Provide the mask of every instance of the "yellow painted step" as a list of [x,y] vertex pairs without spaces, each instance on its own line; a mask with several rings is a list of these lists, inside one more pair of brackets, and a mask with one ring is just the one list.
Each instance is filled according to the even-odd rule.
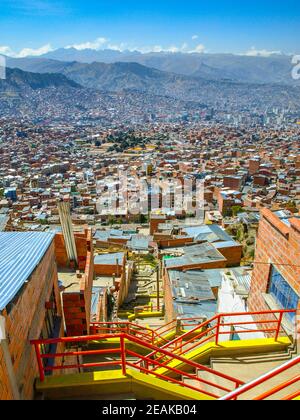
[[[273,352],[287,349],[291,342],[287,337],[282,337],[276,342],[273,338],[267,339],[259,339],[235,341],[223,342],[218,345],[214,343],[207,343],[197,348],[186,354],[181,356],[187,359],[195,361],[201,364],[205,364],[209,363],[211,357],[217,358],[227,356],[227,357],[253,354]],[[160,374],[172,373],[168,367],[179,368],[184,369],[184,364],[180,361],[175,359],[164,368],[159,368],[156,372]]]
[[128,370],[125,377],[120,370],[112,370],[106,371],[68,375],[47,377],[44,382],[37,381],[36,386],[37,391],[44,394],[46,399],[73,398],[77,396],[83,397],[84,396],[99,395],[99,398],[108,395],[133,393],[139,399],[170,400],[214,400],[201,392],[194,391],[179,385],[170,383],[166,381],[159,379],[154,376],[141,373],[134,370]]

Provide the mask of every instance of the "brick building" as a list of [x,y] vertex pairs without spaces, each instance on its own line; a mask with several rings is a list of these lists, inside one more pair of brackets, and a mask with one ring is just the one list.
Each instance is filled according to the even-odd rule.
[[[263,209],[261,213],[261,219],[258,232],[255,259],[256,262],[253,273],[250,293],[248,303],[248,309],[251,311],[282,309],[298,309],[298,315],[300,308],[300,218],[281,219],[268,209]],[[295,315],[287,315],[285,319],[286,328],[293,333],[296,319]]]
[[249,173],[251,176],[258,172],[260,167],[260,159],[258,158],[254,158],[249,160]]
[[218,204],[218,208],[220,212],[223,216],[226,216],[231,215],[232,209],[232,207],[237,206],[241,206],[243,205],[242,200],[242,194],[241,192],[224,188],[225,189],[220,189],[218,192],[218,199],[217,197]]
[[75,336],[88,334],[90,328],[91,306],[93,288],[94,274],[94,256],[92,232],[91,229],[85,229],[83,233],[77,233],[74,235],[78,260],[78,268],[70,266],[68,258],[64,238],[62,234],[57,234],[55,238],[55,248],[56,258],[59,269],[59,278],[63,292],[62,296],[63,304],[63,310],[66,327],[66,332],[68,336]]
[[243,181],[243,177],[239,176],[235,176],[231,175],[232,176],[225,176],[224,179],[224,187],[227,188],[239,191],[242,187]]
[[6,400],[19,398],[28,400],[33,398],[34,392],[34,382],[38,374],[38,369],[34,349],[30,344],[30,339],[56,337],[63,336],[63,328],[61,320],[61,307],[54,247],[54,235],[40,232],[29,232],[23,233],[13,232],[11,233],[0,233],[0,314],[5,325],[5,331],[6,339],[0,345],[0,400]]

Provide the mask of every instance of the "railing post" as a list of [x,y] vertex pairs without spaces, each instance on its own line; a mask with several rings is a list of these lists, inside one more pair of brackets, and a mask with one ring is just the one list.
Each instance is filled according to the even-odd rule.
[[216,337],[215,344],[218,345],[219,343],[219,333],[221,321],[221,315],[218,316],[217,324],[216,333]]
[[126,355],[125,340],[124,336],[121,336],[120,341],[121,352],[122,368],[122,373],[125,377],[127,373],[126,370]]
[[146,373],[148,376],[149,372],[149,362],[147,359],[144,364],[144,368],[148,371]]
[[182,321],[180,317],[179,316],[176,320],[176,336],[180,336],[182,331]]
[[282,322],[283,318],[283,312],[281,312],[278,320],[278,324],[275,337],[275,341],[278,341],[279,336]]
[[34,345],[37,359],[38,367],[39,367],[40,381],[43,382],[45,378],[45,376],[43,364],[40,352],[39,344],[35,343]]

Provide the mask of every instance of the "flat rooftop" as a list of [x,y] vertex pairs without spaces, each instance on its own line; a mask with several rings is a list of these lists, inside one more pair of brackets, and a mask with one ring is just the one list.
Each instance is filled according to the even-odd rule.
[[97,255],[94,258],[94,264],[99,265],[122,265],[125,254],[126,253],[120,252],[122,253],[109,253]]
[[[58,281],[62,284],[59,284],[66,288],[65,293],[79,293],[80,291],[80,285],[82,278],[78,278],[76,273],[77,272],[71,269],[65,269],[58,272]],[[85,273],[81,272],[82,276]]]

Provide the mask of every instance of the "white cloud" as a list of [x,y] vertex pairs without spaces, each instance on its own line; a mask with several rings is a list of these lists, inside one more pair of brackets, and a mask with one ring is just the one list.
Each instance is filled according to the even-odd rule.
[[109,44],[111,43],[107,44],[107,49],[108,49],[116,51],[123,51],[127,49],[129,49],[126,43],[114,44]]
[[9,55],[13,53],[10,47],[6,46],[0,46],[0,54],[7,55]]
[[95,50],[99,50],[102,47],[108,43],[108,39],[107,39],[103,37],[100,37],[93,41],[88,41],[83,43],[71,45],[66,47],[67,49],[74,48],[78,50],[91,49]]
[[203,44],[199,44],[191,51],[188,52],[193,53],[204,53],[206,50],[205,46]]
[[181,46],[173,45],[166,47],[159,45],[150,46],[136,47],[133,49],[142,53],[148,53],[155,52],[153,53],[167,52],[171,53],[190,52],[189,47],[187,43],[183,43]]
[[197,35],[193,35],[192,38],[192,40],[196,40],[200,37]]
[[253,47],[245,53],[241,55],[243,55],[255,57],[261,56],[264,57],[269,57],[273,55],[279,55],[283,53],[280,51],[269,51],[265,49],[260,50],[256,49],[253,45]]
[[47,53],[53,51],[53,49],[51,45],[49,44],[48,44],[36,49],[26,48],[22,49],[16,56],[16,57],[21,58],[29,56],[39,56]]
[[9,46],[0,46],[0,54],[3,54],[11,57],[18,58],[23,58],[29,56],[39,56],[43,54],[45,54],[51,51],[53,51],[53,49],[50,44],[48,44],[36,49],[29,48],[25,48],[18,52],[13,51]]
[[[127,50],[132,52],[134,51],[138,51],[142,53],[152,53],[150,52],[158,53],[163,52],[168,53],[201,53],[205,52],[205,46],[199,43],[196,47],[192,48],[185,42],[180,45],[172,44],[168,46],[158,45],[142,46],[138,46],[124,42],[117,43],[111,42],[110,39],[103,37],[99,37],[95,40],[66,46],[66,49],[74,48],[78,50],[91,49],[95,50],[108,49],[116,51],[123,51]],[[29,56],[39,56],[45,54],[54,50],[49,42],[48,44],[35,49],[33,48],[23,48],[21,51],[17,52],[13,50],[8,46],[0,46],[0,53],[11,57],[22,58]]]

